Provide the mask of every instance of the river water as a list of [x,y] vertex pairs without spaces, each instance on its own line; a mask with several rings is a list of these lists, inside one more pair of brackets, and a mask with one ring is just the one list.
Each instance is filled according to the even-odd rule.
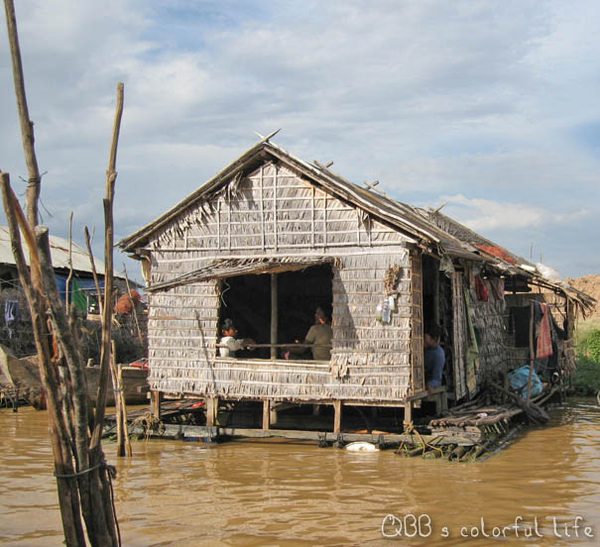
[[[361,454],[333,448],[319,448],[313,443],[239,441],[219,444],[162,440],[138,441],[133,444],[134,459],[116,459],[115,444],[104,444],[107,459],[118,467],[118,476],[114,483],[117,512],[124,546],[245,546],[392,545],[595,545],[600,543],[600,408],[595,400],[578,400],[551,411],[552,421],[547,427],[526,430],[509,447],[478,463],[462,463],[399,457],[392,450]],[[62,531],[58,511],[45,413],[23,408],[16,413],[0,409],[2,440],[0,455],[0,544],[31,547],[62,544]]]

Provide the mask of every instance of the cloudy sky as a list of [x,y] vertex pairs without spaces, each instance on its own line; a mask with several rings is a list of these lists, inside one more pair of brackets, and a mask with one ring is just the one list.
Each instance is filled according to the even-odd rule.
[[[101,256],[102,202],[118,81],[125,83],[125,106],[119,150],[115,209],[116,239],[129,235],[178,202],[253,145],[261,134],[284,128],[274,142],[307,161],[335,162],[333,169],[355,183],[380,180],[379,187],[396,199],[420,206],[445,206],[444,212],[522,256],[551,265],[566,278],[600,272],[600,212],[600,2],[552,0],[328,0],[16,0],[16,6],[31,118],[35,124],[38,159],[43,176],[43,220],[55,235],[67,236],[69,212],[74,211],[74,239],[83,245],[82,226],[96,227],[95,251]],[[0,44],[0,169],[10,173],[13,186],[23,194],[27,175],[23,157],[5,29]]]

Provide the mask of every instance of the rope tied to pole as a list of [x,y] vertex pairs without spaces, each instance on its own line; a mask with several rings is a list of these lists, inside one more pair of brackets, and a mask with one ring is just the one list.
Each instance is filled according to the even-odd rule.
[[116,467],[105,462],[101,462],[96,465],[88,468],[81,471],[75,472],[71,474],[58,474],[54,472],[54,477],[61,479],[67,479],[76,478],[82,476],[91,472],[97,469],[104,467],[107,472],[109,478],[117,478],[117,471]]
[[115,466],[108,464],[104,461],[103,461],[89,468],[70,474],[58,474],[54,471],[54,476],[58,479],[71,479],[79,477],[101,468],[105,470],[108,478],[110,491],[111,504],[117,535],[118,543],[119,547],[122,545],[119,523],[118,524],[115,502],[114,489],[112,480],[117,477],[117,470]]

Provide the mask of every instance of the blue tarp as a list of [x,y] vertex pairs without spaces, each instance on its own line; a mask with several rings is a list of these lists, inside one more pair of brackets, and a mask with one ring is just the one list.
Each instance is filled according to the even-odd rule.
[[[508,373],[508,377],[511,389],[517,392],[521,397],[526,398],[527,394],[527,387],[529,380],[530,366],[524,366],[520,368]],[[538,376],[534,370],[532,373],[532,381],[530,394],[532,397],[541,394],[543,391],[543,386]]]
[[[83,296],[82,292],[89,294],[97,294],[95,283],[93,279],[85,278],[79,278],[75,273],[70,284],[70,301],[75,303],[78,309],[84,312],[87,312],[87,299]],[[66,302],[66,286],[68,275],[64,274],[55,273],[56,282],[58,291],[61,298]],[[104,280],[100,278],[99,284],[102,291],[104,287]]]

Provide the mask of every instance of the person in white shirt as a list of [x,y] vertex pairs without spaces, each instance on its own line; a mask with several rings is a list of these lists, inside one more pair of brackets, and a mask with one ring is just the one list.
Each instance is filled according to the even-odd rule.
[[236,357],[236,352],[242,349],[253,349],[254,341],[250,339],[238,339],[236,338],[238,331],[231,319],[225,319],[223,322],[221,331],[223,335],[217,345],[220,357]]

